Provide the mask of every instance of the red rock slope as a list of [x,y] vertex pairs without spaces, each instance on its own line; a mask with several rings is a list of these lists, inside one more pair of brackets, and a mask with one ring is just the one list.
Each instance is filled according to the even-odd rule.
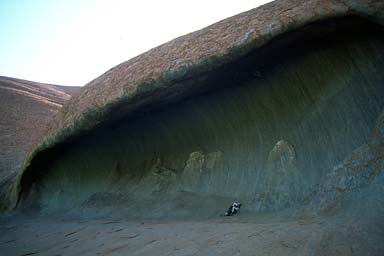
[[38,141],[44,133],[49,122],[62,106],[71,96],[76,95],[79,91],[80,87],[68,87],[34,82],[6,77],[0,77],[0,153],[0,187],[7,191],[6,183],[11,183],[21,169],[22,163],[26,156],[30,147]]

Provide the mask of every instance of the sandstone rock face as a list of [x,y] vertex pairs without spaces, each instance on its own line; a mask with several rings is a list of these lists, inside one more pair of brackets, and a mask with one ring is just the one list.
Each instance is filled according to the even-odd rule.
[[1,104],[0,111],[0,119],[1,117],[0,129],[0,188],[2,188],[0,197],[3,198],[9,191],[16,181],[16,177],[20,174],[22,165],[32,146],[42,139],[49,123],[62,106],[72,95],[76,95],[79,91],[79,87],[68,87],[38,83],[6,77],[0,77],[0,100]]
[[297,185],[294,181],[298,179],[297,159],[295,150],[293,146],[288,141],[284,140],[279,140],[274,146],[272,150],[269,153],[268,158],[266,162],[266,170],[265,178],[264,182],[268,185],[267,193],[263,196],[262,200],[267,204],[277,204],[273,202],[280,201],[284,201],[287,205],[292,203],[292,199],[297,192],[295,190]]
[[[350,16],[312,24],[277,38],[259,50],[255,50],[233,62],[209,73],[199,80],[204,86],[215,89],[186,99],[151,108],[143,108],[143,113],[118,119],[114,115],[94,129],[35,156],[28,170],[30,177],[35,177],[29,185],[26,178],[22,183],[25,200],[48,214],[63,211],[68,207],[75,213],[91,212],[103,216],[117,212],[137,218],[182,218],[193,217],[197,207],[200,218],[209,218],[226,208],[229,201],[239,200],[248,206],[242,211],[251,214],[277,212],[287,208],[301,205],[319,191],[322,183],[334,168],[340,165],[359,147],[376,138],[375,151],[381,152],[380,114],[384,108],[384,91],[382,85],[384,81],[384,34],[382,26],[360,17]],[[207,209],[196,206],[206,201],[215,202]],[[96,109],[89,117],[98,118],[99,113]],[[339,188],[332,195],[338,203]],[[369,154],[362,153],[360,157],[369,159]],[[132,204],[139,210],[132,212]],[[27,198],[32,191],[36,196]]]
[[200,151],[195,151],[190,154],[187,160],[184,168],[181,174],[181,178],[180,183],[178,188],[181,190],[195,192],[202,192],[200,190],[213,189],[214,185],[208,185],[210,181],[212,175],[214,175],[214,171],[217,170],[218,166],[222,160],[222,153],[219,151],[206,154]]
[[[32,156],[41,151],[79,133],[88,131],[108,119],[117,119],[139,112],[144,108],[149,109],[157,105],[190,97],[198,91],[211,89],[205,83],[201,83],[204,74],[233,61],[266,44],[276,36],[304,26],[312,22],[349,15],[359,15],[383,24],[383,14],[384,2],[372,0],[359,1],[322,0],[279,0],[214,24],[205,29],[180,37],[119,65],[115,67],[86,85],[79,96],[73,99],[73,104],[66,105],[51,124],[44,140],[40,142]],[[252,74],[260,74],[255,70]]]
[[[212,208],[219,209],[223,201],[241,198],[249,204],[248,213],[276,211],[302,203],[329,174],[329,169],[341,174],[337,166],[368,140],[370,133],[375,140],[370,147],[381,153],[380,128],[374,124],[384,108],[382,84],[384,80],[383,53],[384,46],[382,16],[383,3],[376,1],[293,1],[277,1],[220,22],[207,28],[174,40],[117,66],[90,83],[57,114],[43,139],[38,141],[24,163],[24,172],[17,181],[15,191],[21,191],[26,200],[48,212],[97,206],[103,215],[121,205],[120,212],[131,214],[128,202],[138,203],[139,198],[146,200],[145,207],[152,207],[153,211],[138,211],[143,215],[150,212],[152,217],[177,216],[188,216],[183,210],[163,213],[159,208],[163,199],[169,203],[169,208],[178,209],[178,202],[186,207],[194,207],[198,200],[218,201]],[[202,212],[201,216],[210,216],[214,211]],[[190,198],[188,205],[184,198]],[[38,196],[29,198],[34,193]]]
[[[382,183],[383,172],[384,168],[384,154],[383,150],[378,150],[374,145],[375,139],[368,144],[363,145],[357,149],[340,164],[331,169],[322,182],[316,196],[312,199],[311,204],[313,212],[320,213],[333,213],[342,209],[344,199],[346,194],[368,188],[372,182],[377,182]],[[370,205],[370,206],[374,212],[375,205]],[[383,127],[381,123],[377,126]],[[379,195],[371,195],[375,197]]]
[[271,151],[270,151],[267,162],[267,169],[276,172],[280,173],[283,175],[289,175],[290,171],[296,168],[296,154],[293,146],[288,142],[283,140],[279,140],[275,145]]
[[[239,201],[243,204],[238,220],[260,223],[272,216],[278,220],[256,233],[245,233],[237,226],[238,240],[252,245],[245,252],[254,253],[253,236],[264,254],[277,255],[381,255],[383,251],[384,209],[384,57],[383,1],[305,1],[291,0],[274,2],[222,21],[207,28],[179,38],[119,65],[88,84],[80,94],[70,100],[56,116],[43,139],[38,142],[24,164],[24,172],[15,183],[9,183],[14,192],[20,192],[20,201],[13,214],[28,213],[35,209],[39,217],[63,217],[76,220],[80,218],[90,219],[111,218],[131,220],[208,220],[219,217],[231,202]],[[228,234],[222,234],[215,245],[228,241]],[[240,252],[227,250],[227,256]],[[11,198],[11,207],[17,198]]]
[[168,168],[162,163],[161,159],[157,159],[156,163],[153,166],[150,171],[141,181],[138,187],[141,193],[137,193],[139,197],[144,195],[145,196],[152,196],[158,193],[161,195],[167,193],[175,183],[177,174],[176,171]]

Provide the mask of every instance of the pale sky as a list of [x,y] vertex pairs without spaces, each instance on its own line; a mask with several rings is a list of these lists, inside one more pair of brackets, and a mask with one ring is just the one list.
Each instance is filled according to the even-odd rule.
[[63,85],[82,86],[120,63],[161,44],[180,36],[199,29],[226,18],[259,6],[270,1],[266,0],[198,0],[189,1],[163,0],[159,1],[153,0],[39,0],[0,0],[0,75],[13,77],[35,81]]

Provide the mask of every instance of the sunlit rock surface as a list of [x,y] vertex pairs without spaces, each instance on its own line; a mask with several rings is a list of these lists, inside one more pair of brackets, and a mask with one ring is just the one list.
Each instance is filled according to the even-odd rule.
[[[7,77],[0,77],[0,211],[9,206],[9,194],[15,193],[13,184],[17,182],[17,177],[21,174],[23,162],[34,145],[41,140],[47,130],[48,124],[66,101],[73,95],[77,95],[79,91],[79,87],[68,87],[34,82]],[[12,199],[17,198],[17,194],[15,194]]]

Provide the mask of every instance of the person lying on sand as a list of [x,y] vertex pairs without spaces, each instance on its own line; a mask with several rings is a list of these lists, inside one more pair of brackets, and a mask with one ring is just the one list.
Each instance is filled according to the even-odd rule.
[[241,207],[241,203],[235,202],[234,202],[225,213],[224,215],[227,216],[231,216],[239,211],[240,207]]

